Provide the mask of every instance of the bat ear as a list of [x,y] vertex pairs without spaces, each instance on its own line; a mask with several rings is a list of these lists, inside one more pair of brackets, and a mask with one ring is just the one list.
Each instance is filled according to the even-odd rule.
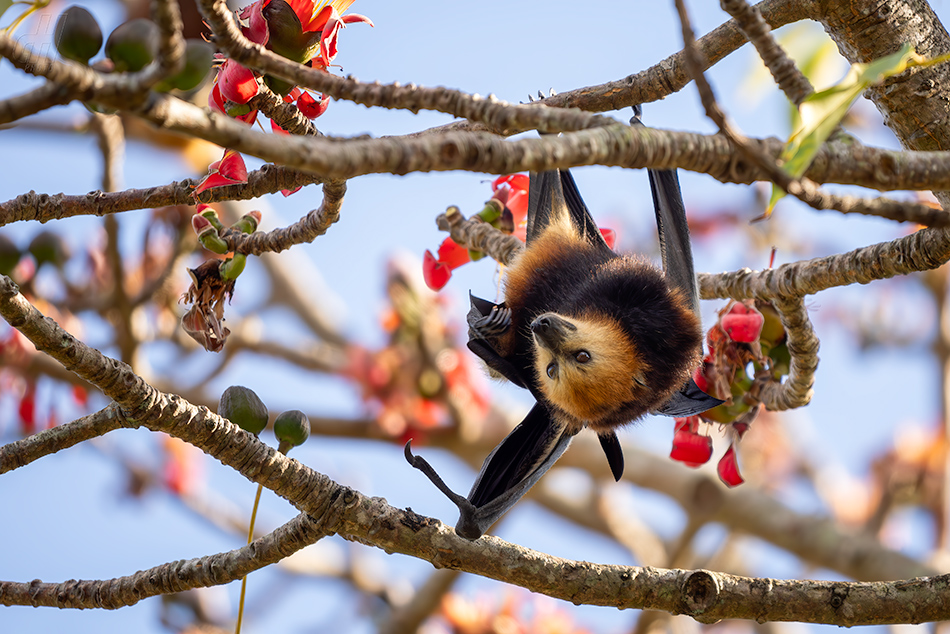
[[655,413],[674,417],[692,416],[706,411],[724,402],[703,392],[696,384],[691,377],[678,391],[674,393],[668,401],[654,410]]

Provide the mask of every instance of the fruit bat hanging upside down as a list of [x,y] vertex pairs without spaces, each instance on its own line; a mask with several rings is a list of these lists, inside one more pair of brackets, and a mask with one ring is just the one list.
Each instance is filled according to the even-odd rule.
[[557,460],[584,426],[597,433],[614,477],[619,480],[623,471],[623,456],[615,429],[648,413],[687,417],[704,411],[722,402],[702,392],[690,377],[701,356],[702,333],[698,309],[699,301],[684,207],[675,171],[649,170],[664,271],[635,256],[619,255],[608,247],[588,211],[568,170],[554,170],[530,175],[526,248],[509,267],[505,280],[505,301],[497,305],[472,295],[468,347],[496,373],[531,392],[537,401],[523,421],[488,455],[467,499],[451,491],[425,459],[413,455],[407,442],[405,457],[460,508],[457,534],[475,540],[516,503]]

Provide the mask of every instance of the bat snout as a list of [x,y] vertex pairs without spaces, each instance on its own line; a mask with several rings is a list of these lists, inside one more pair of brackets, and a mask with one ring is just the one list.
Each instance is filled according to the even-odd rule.
[[533,320],[530,326],[536,342],[541,345],[550,350],[556,350],[566,338],[568,334],[576,330],[576,325],[554,313],[544,313]]

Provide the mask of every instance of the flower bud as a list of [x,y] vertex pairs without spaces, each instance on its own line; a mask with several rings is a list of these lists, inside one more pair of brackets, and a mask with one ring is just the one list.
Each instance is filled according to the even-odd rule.
[[237,222],[232,225],[233,229],[240,231],[246,234],[252,234],[257,230],[262,216],[260,211],[253,210],[240,218]]
[[242,253],[235,253],[232,257],[220,263],[220,274],[222,279],[227,280],[235,280],[244,270],[246,263],[246,255]]
[[229,386],[220,397],[217,413],[240,427],[256,436],[265,428],[268,420],[268,412],[266,407],[253,390],[242,386]]
[[126,22],[118,27],[110,34],[105,46],[105,55],[114,62],[116,72],[138,72],[154,60],[158,53],[160,36],[158,26],[150,20],[145,18],[137,18]]
[[69,256],[68,249],[61,236],[49,230],[44,230],[35,236],[31,242],[28,249],[36,261],[37,267],[38,268],[47,262],[58,268],[62,267],[65,263]]
[[57,20],[54,39],[56,48],[62,57],[87,65],[90,58],[97,54],[102,46],[103,40],[103,34],[96,20],[89,11],[82,7],[73,5],[62,12]]
[[301,445],[307,440],[310,434],[310,423],[308,417],[302,412],[298,410],[291,410],[280,413],[274,422],[274,432],[279,442],[279,451],[285,454],[293,447]]
[[5,235],[0,235],[0,275],[10,275],[20,260],[21,254],[15,243],[11,239]]
[[180,72],[157,85],[158,91],[166,91],[170,89],[175,89],[186,92],[198,88],[208,76],[211,68],[215,48],[201,39],[187,39],[184,57],[184,66]]

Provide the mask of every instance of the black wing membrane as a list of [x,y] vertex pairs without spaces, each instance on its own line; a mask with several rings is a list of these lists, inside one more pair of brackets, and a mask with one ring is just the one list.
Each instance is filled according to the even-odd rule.
[[[701,317],[698,286],[693,262],[688,224],[676,170],[658,170],[648,169],[658,233],[659,243],[664,272],[669,284],[683,293],[697,317]],[[724,402],[703,392],[691,377],[668,401],[656,409],[655,413],[677,417],[689,416],[701,413]],[[635,116],[631,122],[635,125],[642,125],[639,119],[639,108],[635,106]]]
[[688,224],[676,170],[648,170],[649,179],[653,198],[663,269],[670,285],[681,290],[695,313],[699,316],[699,293],[694,269]]
[[552,170],[530,175],[526,234],[528,246],[542,233],[545,228],[565,214],[579,235],[583,237],[593,246],[610,251],[599,230],[582,199],[572,176],[568,170]]
[[468,539],[478,539],[503,515],[549,470],[570,444],[572,437],[553,421],[546,407],[538,402],[523,420],[487,457],[467,498],[454,493],[423,458],[412,455],[409,442],[405,448],[405,455],[410,464],[421,471],[459,508],[460,516],[455,529],[459,535]]
[[591,216],[577,188],[575,181],[568,170],[560,170],[561,189],[573,223],[592,246],[610,250],[601,233]]
[[536,238],[542,234],[549,224],[561,216],[570,214],[564,195],[558,170],[552,170],[539,173],[531,173],[529,180],[529,200],[526,219],[526,244],[530,245]]

